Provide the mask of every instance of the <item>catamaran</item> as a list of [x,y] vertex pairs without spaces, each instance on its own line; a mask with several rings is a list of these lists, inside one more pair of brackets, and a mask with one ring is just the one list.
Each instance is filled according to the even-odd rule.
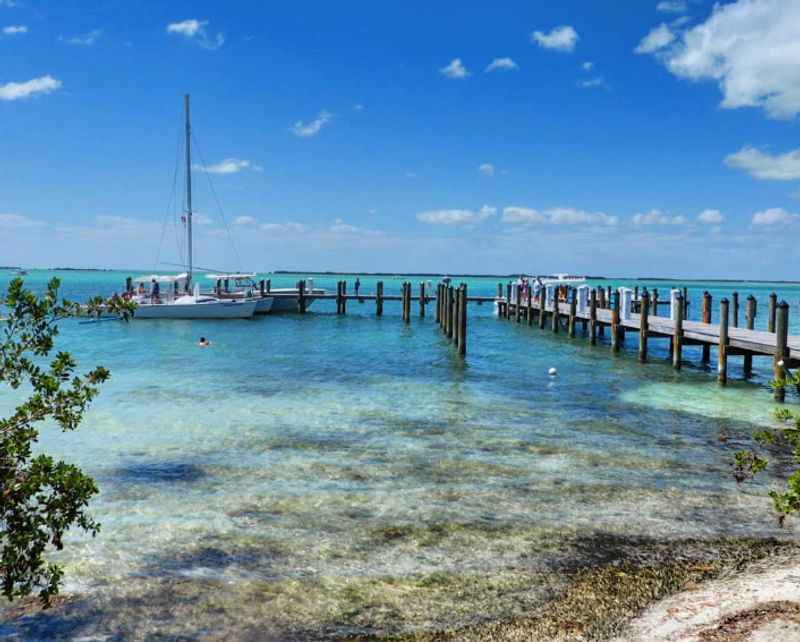
[[252,298],[243,297],[235,298],[222,298],[200,293],[199,284],[192,284],[193,254],[192,216],[191,145],[190,103],[188,94],[184,97],[185,119],[186,208],[185,214],[187,246],[187,272],[177,275],[149,275],[135,279],[141,285],[133,294],[132,300],[138,304],[133,319],[217,319],[248,318],[253,317],[259,302]]

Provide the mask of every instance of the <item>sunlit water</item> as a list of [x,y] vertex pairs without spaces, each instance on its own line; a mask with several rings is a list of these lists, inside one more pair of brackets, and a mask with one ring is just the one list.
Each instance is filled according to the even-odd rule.
[[[438,330],[430,307],[426,318],[402,324],[398,303],[387,303],[384,318],[374,317],[374,302],[349,302],[347,317],[335,316],[333,301],[315,302],[310,314],[221,322],[147,321],[64,324],[59,346],[72,351],[85,369],[102,363],[113,373],[77,433],[42,432],[41,448],[79,465],[98,480],[101,491],[91,508],[103,529],[95,539],[74,534],[59,559],[66,567],[65,593],[76,596],[71,608],[0,626],[0,634],[30,638],[171,635],[214,638],[246,631],[260,639],[323,637],[352,632],[424,630],[523,612],[559,587],[558,567],[581,556],[574,542],[594,534],[671,538],[793,534],[776,528],[765,493],[773,478],[738,488],[730,475],[732,454],[749,443],[753,430],[770,422],[769,361],[756,359],[757,376],[744,383],[738,357],[731,360],[731,384],[723,390],[699,363],[699,348],[686,348],[687,368],[676,374],[667,362],[666,342],[653,340],[649,364],[638,364],[630,336],[627,350],[613,357],[604,338],[599,345],[496,319],[490,304],[470,307],[468,358],[462,362]],[[62,273],[65,293],[78,299],[119,289],[125,273]],[[717,301],[734,288],[759,296],[760,325],[764,325],[769,285],[711,284],[692,285],[691,319],[697,317],[702,289],[711,289]],[[468,279],[472,294],[494,294],[497,279]],[[776,286],[796,312],[800,287]],[[38,289],[52,273],[32,272],[26,282]],[[335,278],[316,278],[316,283],[335,292]],[[386,279],[386,292],[398,292],[401,279]],[[194,346],[201,334],[213,340],[209,349]],[[275,277],[274,286],[293,285],[294,277]],[[374,279],[362,278],[362,292],[374,291]],[[3,411],[15,401],[4,391]]]

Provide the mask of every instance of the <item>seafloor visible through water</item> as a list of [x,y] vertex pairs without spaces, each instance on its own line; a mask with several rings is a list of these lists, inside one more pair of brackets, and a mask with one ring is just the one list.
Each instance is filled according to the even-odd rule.
[[[220,322],[148,321],[64,324],[58,345],[74,353],[84,370],[101,363],[113,373],[77,433],[43,429],[40,447],[81,466],[97,480],[101,492],[90,508],[103,527],[96,539],[73,533],[58,559],[66,569],[65,602],[54,610],[25,617],[0,617],[0,637],[15,639],[120,639],[153,637],[287,639],[436,630],[523,614],[561,590],[564,569],[604,555],[586,542],[643,537],[664,540],[734,536],[795,536],[793,527],[778,528],[766,493],[774,477],[737,487],[731,475],[731,459],[772,416],[769,360],[756,359],[757,375],[742,382],[740,358],[731,358],[730,385],[722,389],[699,363],[699,348],[686,348],[687,366],[678,374],[669,366],[665,342],[653,340],[648,364],[638,364],[631,336],[626,350],[613,357],[605,338],[598,346],[494,318],[491,305],[470,306],[468,358],[463,362],[438,331],[432,316],[403,325],[398,304],[387,304],[385,317],[375,318],[373,302],[349,302],[347,316],[335,316],[334,302],[315,302],[309,314]],[[78,299],[119,289],[124,273],[61,273],[66,294]],[[716,299],[734,289],[759,296],[760,326],[764,322],[768,284],[691,284],[691,318],[696,318],[701,290],[711,289]],[[800,287],[775,286],[790,303],[798,334]],[[471,293],[493,294],[497,279],[469,279]],[[39,289],[52,273],[41,271],[25,278]],[[0,402],[5,413],[19,397],[4,390]],[[335,278],[317,279],[315,284],[335,291]],[[209,349],[195,347],[201,334],[213,340]],[[362,278],[362,292],[374,291],[375,279]],[[399,291],[400,279],[386,279],[386,291]]]

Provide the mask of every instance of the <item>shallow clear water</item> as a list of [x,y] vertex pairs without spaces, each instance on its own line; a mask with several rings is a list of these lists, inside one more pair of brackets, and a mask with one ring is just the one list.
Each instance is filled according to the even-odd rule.
[[[775,528],[765,490],[774,479],[738,488],[729,474],[732,456],[771,415],[767,359],[752,381],[742,382],[739,358],[731,359],[731,384],[723,390],[699,364],[699,348],[686,348],[686,359],[695,363],[676,374],[667,363],[666,342],[653,341],[649,364],[638,364],[633,347],[614,357],[604,339],[598,346],[494,318],[491,305],[470,307],[468,359],[459,360],[430,315],[403,325],[398,303],[387,303],[384,318],[374,317],[374,302],[348,303],[348,316],[336,317],[333,301],[317,301],[309,314],[224,322],[144,321],[64,324],[59,346],[72,351],[85,369],[103,363],[113,374],[77,433],[43,432],[42,447],[83,467],[98,480],[101,492],[91,506],[103,529],[96,539],[74,535],[60,558],[67,570],[66,592],[77,596],[73,608],[29,622],[0,624],[0,634],[31,638],[166,633],[208,637],[257,627],[267,640],[377,630],[414,630],[520,613],[559,587],[558,567],[583,555],[574,542],[592,534],[673,538],[792,534]],[[63,272],[64,293],[77,299],[121,288],[123,273]],[[770,285],[708,283],[691,286],[691,318],[696,318],[702,289],[711,289],[716,301],[733,289],[758,295],[762,321]],[[470,293],[491,295],[497,279],[469,279]],[[775,286],[796,312],[800,286]],[[52,273],[32,271],[26,282],[39,288]],[[292,285],[296,277],[273,277],[273,287]],[[316,284],[334,291],[336,278],[316,278]],[[399,292],[401,279],[385,279],[387,292]],[[214,342],[207,350],[193,345],[202,334]],[[362,292],[373,292],[375,279],[362,277]],[[14,402],[4,391],[2,411]],[[655,284],[666,296],[669,284]]]

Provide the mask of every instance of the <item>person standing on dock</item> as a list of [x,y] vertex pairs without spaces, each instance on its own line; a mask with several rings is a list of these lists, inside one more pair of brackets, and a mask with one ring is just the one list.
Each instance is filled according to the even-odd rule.
[[151,303],[160,303],[160,286],[156,279],[152,279],[151,296]]
[[357,275],[355,282],[355,287],[354,285],[355,291],[355,295],[358,296],[361,283],[359,278]]

